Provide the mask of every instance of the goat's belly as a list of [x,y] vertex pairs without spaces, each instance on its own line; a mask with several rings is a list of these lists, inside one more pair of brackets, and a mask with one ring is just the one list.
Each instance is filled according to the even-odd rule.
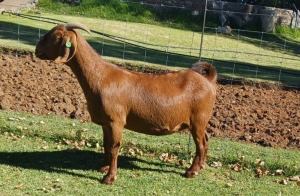
[[125,127],[125,128],[133,131],[150,135],[166,135],[181,131],[187,129],[189,129],[189,124],[184,122],[183,122],[171,127],[167,125],[161,126],[149,123],[137,122],[135,123],[127,123]]

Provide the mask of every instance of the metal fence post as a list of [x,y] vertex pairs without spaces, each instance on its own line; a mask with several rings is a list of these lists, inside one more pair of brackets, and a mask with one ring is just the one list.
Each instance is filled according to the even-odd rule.
[[124,29],[123,43],[123,61],[125,59],[125,55],[126,41],[127,28],[128,24],[128,20],[126,20],[125,31]]
[[144,62],[146,62],[147,56],[147,52],[148,42],[149,30],[149,26],[148,24],[147,29],[145,41],[146,45],[144,52]]
[[207,0],[205,0],[205,6],[204,11],[203,22],[202,29],[201,40],[200,47],[199,56],[199,60],[200,62],[202,57],[203,43],[204,33],[206,24],[206,20],[207,8]]

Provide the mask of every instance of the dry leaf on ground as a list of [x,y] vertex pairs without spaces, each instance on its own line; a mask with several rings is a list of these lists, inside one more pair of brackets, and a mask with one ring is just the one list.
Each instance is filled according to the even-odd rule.
[[228,188],[229,188],[233,186],[233,183],[228,183],[224,186]]
[[13,188],[16,189],[20,189],[24,188],[24,183],[23,185],[22,183],[17,185]]
[[215,168],[222,167],[222,163],[220,162],[216,162],[214,161],[210,166]]
[[233,164],[229,165],[230,168],[237,172],[241,172],[243,169],[241,165],[239,164]]

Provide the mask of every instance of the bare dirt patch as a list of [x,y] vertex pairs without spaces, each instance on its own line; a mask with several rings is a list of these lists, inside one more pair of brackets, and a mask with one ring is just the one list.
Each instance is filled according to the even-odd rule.
[[[265,146],[300,149],[300,92],[294,89],[287,90],[273,85],[263,85],[257,84],[253,85],[239,84],[233,85],[223,84],[219,84],[217,101],[213,116],[209,124],[208,131],[212,136],[228,138],[255,143]],[[90,118],[87,112],[85,99],[81,89],[75,77],[67,66],[54,64],[48,61],[42,61],[34,57],[32,53],[26,52],[17,53],[11,50],[3,49],[0,55],[0,109],[9,110],[30,112],[34,114],[54,114],[89,121]]]

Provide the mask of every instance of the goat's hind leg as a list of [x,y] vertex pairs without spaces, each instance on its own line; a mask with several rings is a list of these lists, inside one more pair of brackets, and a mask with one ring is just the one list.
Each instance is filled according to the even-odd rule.
[[197,128],[198,127],[193,127],[191,131],[196,147],[196,153],[192,164],[188,170],[186,171],[184,176],[188,178],[194,177],[194,176],[198,174],[200,170],[204,167],[206,160],[208,145],[208,139],[207,134],[205,130],[205,127]]
[[205,150],[204,153],[204,157],[201,157],[200,165],[202,170],[205,166],[207,158],[208,144],[209,137],[206,131],[205,132],[205,137],[203,138],[204,150]]

